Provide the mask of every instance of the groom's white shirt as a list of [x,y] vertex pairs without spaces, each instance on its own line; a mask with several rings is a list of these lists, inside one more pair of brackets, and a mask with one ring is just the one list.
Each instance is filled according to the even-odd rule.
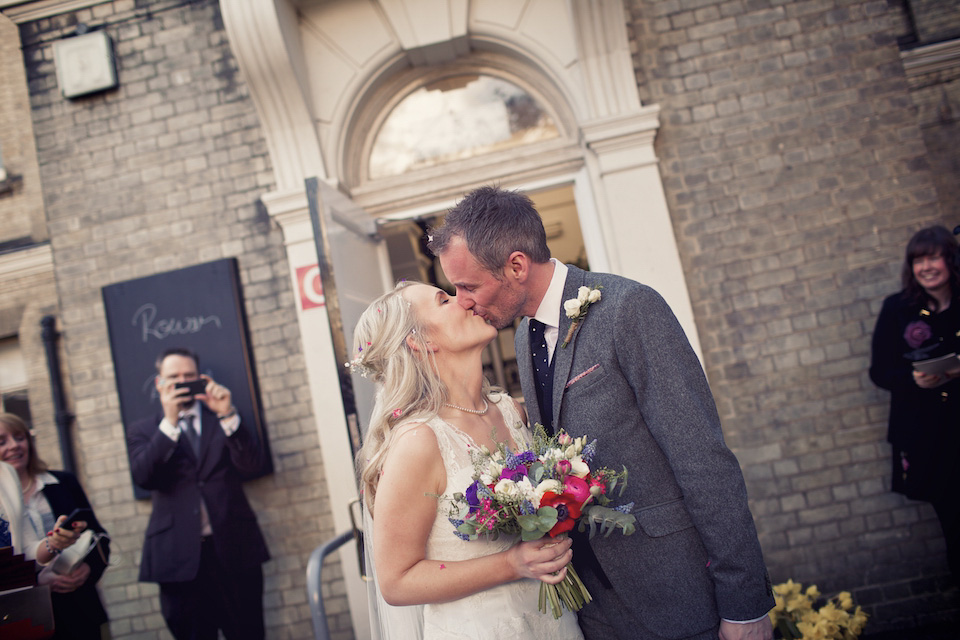
[[547,343],[549,359],[552,360],[559,336],[560,312],[562,305],[562,297],[568,270],[566,265],[551,257],[554,268],[553,274],[549,285],[533,318],[541,322],[545,325],[544,335]]

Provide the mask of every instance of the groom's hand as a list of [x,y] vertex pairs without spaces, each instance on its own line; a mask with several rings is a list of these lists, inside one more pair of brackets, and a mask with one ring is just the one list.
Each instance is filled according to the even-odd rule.
[[523,542],[511,548],[508,553],[516,575],[520,578],[532,578],[550,584],[558,584],[566,576],[566,567],[572,559],[573,554],[571,549],[572,541],[569,537],[557,539],[545,538],[537,540]]
[[720,640],[772,640],[773,636],[772,624],[768,615],[765,617],[752,623],[741,624],[730,622],[723,620],[720,625],[719,636]]

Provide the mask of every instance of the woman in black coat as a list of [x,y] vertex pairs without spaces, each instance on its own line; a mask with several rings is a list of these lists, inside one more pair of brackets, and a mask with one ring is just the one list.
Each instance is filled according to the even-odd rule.
[[937,374],[917,372],[912,363],[951,354],[960,354],[960,259],[956,237],[941,225],[918,231],[908,243],[902,277],[904,290],[885,299],[873,336],[870,377],[876,385],[891,392],[888,440],[892,446],[893,468],[892,489],[913,499],[930,502],[938,515],[947,544],[948,563],[954,576],[960,579],[960,502],[957,491],[960,481],[960,367],[952,364],[946,371]]
[[[37,456],[33,438],[24,422],[14,414],[0,413],[0,435],[3,441],[0,451],[3,459],[17,470],[23,490],[24,508],[23,537],[27,543],[44,540],[61,515],[68,515],[78,508],[90,509],[90,517],[85,520],[88,529],[96,533],[106,533],[92,512],[90,503],[75,476],[66,472],[48,471],[45,463]],[[55,624],[55,639],[86,640],[101,640],[101,626],[109,620],[95,588],[109,561],[109,539],[103,537],[82,563],[66,575],[53,572],[54,561],[42,567],[37,583],[50,585]]]

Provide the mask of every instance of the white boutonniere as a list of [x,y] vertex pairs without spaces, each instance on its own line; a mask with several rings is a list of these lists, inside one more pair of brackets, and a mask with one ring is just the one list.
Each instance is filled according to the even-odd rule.
[[600,285],[595,285],[591,287],[583,286],[579,287],[577,297],[565,301],[563,305],[567,317],[573,321],[560,348],[565,348],[571,340],[576,329],[585,318],[587,314],[589,307],[601,299]]

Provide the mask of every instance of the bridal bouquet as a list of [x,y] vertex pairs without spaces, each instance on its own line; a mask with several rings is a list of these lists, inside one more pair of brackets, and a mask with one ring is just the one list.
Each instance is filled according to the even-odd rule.
[[[627,470],[617,472],[607,468],[592,469],[590,465],[596,449],[596,441],[587,444],[586,437],[574,438],[562,431],[552,437],[537,423],[534,432],[533,445],[527,450],[512,452],[504,444],[494,451],[483,448],[471,451],[474,468],[473,481],[464,492],[454,494],[449,518],[457,536],[464,540],[475,540],[482,535],[495,539],[501,533],[519,536],[525,541],[566,534],[579,524],[579,531],[588,531],[591,539],[598,531],[608,536],[619,527],[625,536],[635,532],[635,518],[631,513],[633,502],[612,509],[610,495],[620,486],[620,496],[626,486]],[[578,611],[592,598],[571,564],[563,581],[555,586],[541,582],[539,604],[540,611],[546,614],[548,601],[555,619],[562,615],[561,604],[571,611]]]

